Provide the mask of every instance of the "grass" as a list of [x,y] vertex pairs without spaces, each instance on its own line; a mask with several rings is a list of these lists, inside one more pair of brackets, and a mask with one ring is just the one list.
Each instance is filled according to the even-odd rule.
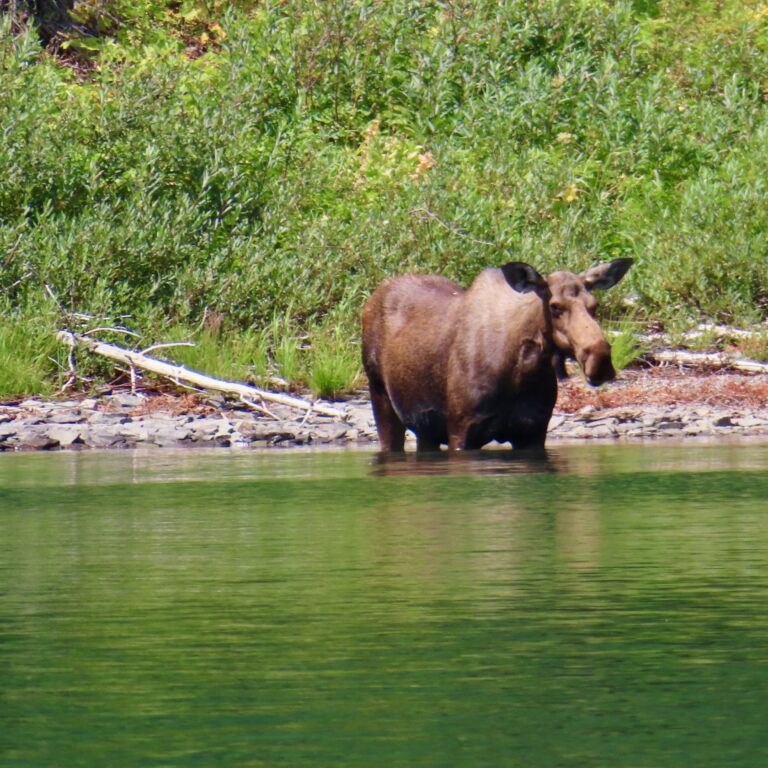
[[11,319],[0,319],[0,398],[7,400],[34,395],[47,396],[51,394],[57,379],[57,356],[62,356],[52,335],[39,325],[32,328],[15,322]]
[[768,332],[764,331],[752,337],[743,339],[738,344],[739,353],[748,358],[761,362],[768,362]]
[[303,335],[293,321],[289,311],[282,314],[276,314],[272,319],[265,332],[269,344],[271,361],[274,375],[288,386],[292,384],[303,384],[305,377],[305,367],[303,357],[304,348],[307,337]]
[[[31,337],[45,315],[50,287],[67,311],[102,316],[126,315],[142,337],[168,341],[170,328],[193,330],[221,317],[220,336],[200,337],[188,364],[244,377],[276,376],[329,393],[355,382],[353,352],[362,300],[387,276],[408,271],[439,272],[466,285],[484,266],[522,258],[544,272],[628,256],[637,262],[625,280],[605,297],[606,315],[621,320],[628,295],[637,320],[677,329],[707,321],[749,325],[768,316],[768,153],[768,84],[761,66],[768,54],[768,16],[764,2],[541,0],[372,3],[368,0],[217,3],[108,0],[79,3],[84,23],[97,32],[91,51],[69,45],[66,62],[41,48],[34,29],[11,28],[6,13],[0,23],[0,323],[19,322]],[[55,366],[38,369],[54,387]]]
[[618,324],[614,334],[610,337],[612,362],[617,371],[623,370],[639,360],[648,349],[648,345],[639,338],[636,323],[627,320]]
[[311,337],[301,334],[288,316],[276,316],[270,325],[259,331],[252,329],[242,331],[208,327],[194,330],[179,326],[168,328],[163,337],[169,340],[148,354],[171,360],[180,365],[219,378],[275,388],[309,388],[316,397],[336,399],[361,385],[361,368],[359,347],[352,339],[342,339],[339,330],[318,329]]
[[314,396],[334,399],[361,386],[363,381],[359,346],[347,338],[342,338],[340,333],[325,333],[317,336],[313,341],[310,353],[307,382]]
[[191,332],[183,327],[170,328],[164,338],[178,340],[177,343],[187,343],[194,346],[178,346],[168,347],[147,354],[154,355],[162,355],[183,366],[221,379],[244,382],[252,382],[259,385],[266,382],[269,374],[267,344],[264,336],[251,330],[228,333],[209,328]]

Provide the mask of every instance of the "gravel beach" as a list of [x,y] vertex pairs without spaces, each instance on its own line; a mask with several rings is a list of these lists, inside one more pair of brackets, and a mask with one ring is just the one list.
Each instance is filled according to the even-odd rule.
[[[0,405],[0,451],[218,447],[233,449],[269,449],[305,446],[376,447],[376,434],[370,404],[365,394],[330,404],[345,414],[343,420],[269,403],[270,415],[254,411],[243,403],[205,394],[177,395],[160,392],[133,393],[117,390],[94,397],[87,396],[51,401],[32,399]],[[768,375],[746,375],[726,371],[699,373],[666,366],[648,369],[623,371],[616,381],[595,391],[575,375],[561,385],[557,406],[550,423],[548,442],[590,440],[616,441],[694,438],[713,439],[747,437],[768,438]]]

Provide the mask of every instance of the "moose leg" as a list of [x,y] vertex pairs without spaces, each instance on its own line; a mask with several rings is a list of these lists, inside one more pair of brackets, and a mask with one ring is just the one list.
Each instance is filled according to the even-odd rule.
[[489,436],[487,424],[473,416],[449,419],[448,428],[448,450],[474,451],[482,449],[493,438]]
[[469,445],[469,426],[462,423],[449,425],[448,434],[448,450],[455,451],[471,449],[473,446]]
[[390,399],[383,385],[371,382],[370,391],[372,407],[378,433],[381,450],[387,452],[404,452],[405,433],[406,428],[395,411]]
[[518,450],[533,450],[542,449],[545,447],[546,435],[547,433],[546,428],[539,433],[534,433],[523,436],[518,435],[512,438],[511,441],[513,449]]
[[440,450],[440,442],[430,438],[422,436],[417,434],[417,452],[432,452]]

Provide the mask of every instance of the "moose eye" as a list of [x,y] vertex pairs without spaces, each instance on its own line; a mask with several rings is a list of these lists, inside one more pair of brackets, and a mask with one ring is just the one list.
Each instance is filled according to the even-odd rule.
[[555,302],[551,302],[550,307],[551,313],[553,318],[557,318],[561,316],[565,312],[565,308],[562,304]]

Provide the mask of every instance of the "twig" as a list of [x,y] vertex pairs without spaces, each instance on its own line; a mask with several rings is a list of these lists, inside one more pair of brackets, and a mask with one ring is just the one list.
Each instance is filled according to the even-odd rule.
[[305,415],[300,423],[301,427],[305,426],[311,414],[314,407],[314,402],[312,402]]
[[68,360],[70,376],[69,378],[60,389],[58,393],[63,393],[76,383],[78,378],[76,368],[76,363],[75,348],[73,347],[68,350]]
[[264,406],[252,401],[241,395],[239,399],[242,402],[252,408],[258,412],[263,414],[279,422],[279,417]]
[[204,390],[200,388],[190,384],[188,384],[175,378],[169,379],[175,384],[180,387],[189,390],[193,392],[200,393],[204,392]]
[[132,396],[137,394],[136,390],[137,382],[139,376],[137,373],[136,368],[133,364],[129,362],[130,368],[130,374],[131,392]]
[[63,309],[61,303],[53,290],[49,284],[45,284],[44,287],[49,296],[56,304],[60,310]]
[[9,285],[6,290],[10,291],[11,290],[25,281],[34,275],[34,271],[29,271],[23,275],[18,279]]
[[498,244],[474,238],[462,232],[456,228],[444,222],[435,214],[427,208],[422,207],[411,210],[411,213],[418,216],[424,216],[433,220],[448,231],[457,236],[468,240],[479,245],[494,246]]
[[198,326],[195,331],[195,333],[200,333],[204,327],[208,317],[209,309],[207,306],[204,309],[202,318]]
[[[85,331],[85,335],[89,335],[100,332],[110,332],[121,333],[132,336],[136,338],[141,338],[141,334],[132,331],[121,326],[112,327],[108,326],[102,326],[89,329]],[[83,316],[84,319],[87,316]]]
[[164,343],[160,343],[154,344],[142,350],[140,354],[144,355],[149,352],[157,349],[175,347],[184,346],[189,347],[193,347],[197,346],[195,342],[168,342]]

